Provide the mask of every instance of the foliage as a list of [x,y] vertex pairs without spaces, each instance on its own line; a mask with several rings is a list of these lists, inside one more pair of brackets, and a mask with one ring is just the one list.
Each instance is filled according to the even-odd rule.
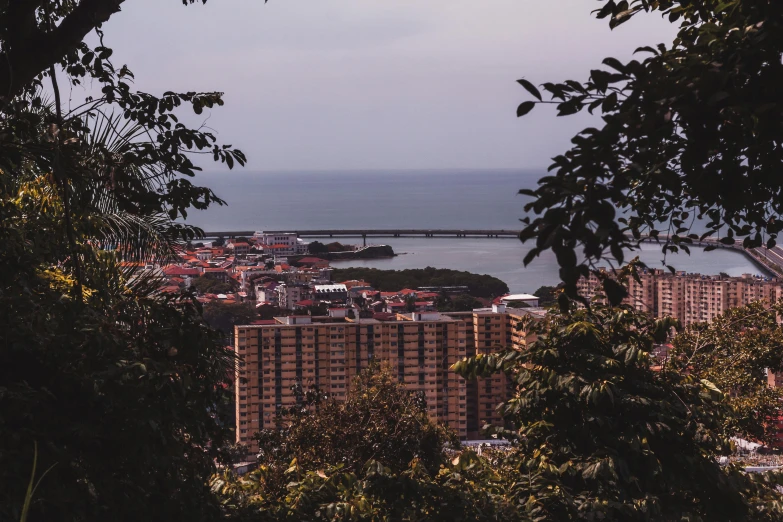
[[218,301],[213,301],[206,304],[203,308],[203,318],[213,329],[222,331],[224,334],[229,335],[233,334],[235,325],[244,325],[249,324],[258,318],[255,307],[252,303],[233,302],[229,303],[225,303]]
[[[231,167],[246,162],[243,153],[220,143],[206,127],[192,129],[178,121],[185,106],[197,113],[223,104],[221,93],[167,93],[157,96],[132,89],[133,73],[126,67],[114,66],[100,26],[118,11],[124,0],[21,0],[0,2],[0,52],[4,64],[0,76],[0,265],[0,389],[0,520],[21,520],[33,453],[37,454],[34,469],[49,471],[34,493],[25,516],[32,520],[213,520],[219,510],[205,482],[225,456],[223,448],[231,434],[220,406],[226,403],[234,361],[217,334],[202,321],[200,304],[190,295],[161,294],[155,276],[141,269],[146,262],[165,263],[200,230],[180,223],[190,210],[221,202],[212,191],[189,181],[199,169],[194,158],[202,153]],[[64,111],[60,90],[88,80],[102,93]],[[90,49],[82,38],[95,29],[100,44]]]
[[557,295],[558,287],[548,286],[541,286],[532,294],[539,298],[539,306],[544,307],[554,306],[557,302]]
[[468,451],[454,457],[446,452],[445,444],[458,445],[452,433],[431,423],[423,397],[406,391],[386,369],[371,368],[358,376],[344,403],[315,390],[300,393],[300,404],[283,411],[280,420],[283,430],[266,430],[260,433],[259,470],[238,480],[229,473],[213,478],[213,489],[223,496],[227,511],[240,520],[516,520],[513,507],[506,504],[493,490],[502,480],[485,461]]
[[338,242],[332,242],[325,245],[329,253],[336,252],[341,252],[354,250],[354,247],[351,245],[345,245]]
[[781,497],[773,485],[783,482],[778,474],[764,475],[747,474],[731,466],[719,466],[716,457],[729,451],[729,444],[720,431],[726,407],[721,393],[710,382],[676,372],[657,372],[652,369],[649,355],[654,343],[665,336],[665,328],[628,308],[594,308],[550,316],[543,321],[524,320],[520,326],[533,340],[524,351],[508,350],[497,355],[479,356],[457,363],[453,369],[466,378],[503,371],[516,385],[515,395],[500,407],[512,429],[493,428],[494,432],[514,442],[505,464],[514,469],[507,499],[536,520],[699,520],[722,521],[747,520],[777,520],[781,515]]
[[776,431],[768,422],[772,419],[776,419],[782,414],[783,390],[768,387],[767,369],[777,372],[783,371],[783,330],[776,321],[776,315],[783,311],[783,304],[778,304],[768,311],[760,301],[742,308],[731,309],[708,324],[701,323],[692,325],[675,337],[667,363],[673,370],[691,374],[701,379],[707,379],[725,393],[731,411],[724,421],[724,435],[729,436],[739,436],[769,443],[775,439]]
[[328,305],[325,303],[317,303],[307,307],[306,306],[307,314],[313,316],[324,316],[328,315]]
[[385,270],[359,267],[355,268],[344,268],[334,269],[332,277],[335,281],[354,280],[368,281],[376,289],[383,291],[396,291],[406,288],[417,288],[423,286],[465,286],[469,288],[470,295],[477,297],[491,297],[508,293],[508,286],[497,278],[487,275],[479,275],[468,272],[428,267],[423,269],[391,270]]
[[281,309],[281,308],[270,305],[263,305],[257,309],[258,318],[262,320],[270,320],[276,317],[286,316],[286,315],[290,314],[290,311]]
[[230,281],[222,281],[218,279],[204,276],[191,279],[191,287],[200,294],[227,294],[234,291],[234,287]]
[[480,301],[469,295],[461,294],[462,295],[450,296],[441,293],[436,299],[435,304],[438,311],[443,312],[457,312],[470,311],[483,306]]
[[[680,27],[674,42],[636,49],[637,57],[626,62],[606,57],[603,68],[591,70],[589,80],[542,84],[549,101],[528,79],[518,81],[535,99],[521,104],[517,113],[524,116],[539,103],[555,103],[559,116],[598,110],[602,119],[598,128],[587,128],[572,139],[572,149],[554,159],[550,175],[541,179],[537,189],[520,191],[533,199],[525,206],[527,224],[519,238],[537,242],[525,259],[526,265],[547,248],[555,252],[567,295],[577,298],[576,281],[603,260],[624,261],[624,251],[638,247],[645,234],[662,240],[664,253],[685,250],[697,238],[711,235],[730,245],[740,238],[744,247],[774,246],[783,223],[778,217],[783,211],[783,179],[779,175],[783,160],[779,144],[783,137],[783,69],[783,3],[764,0],[713,0],[698,2],[687,0],[603,0],[596,17],[609,19],[612,28],[646,12],[658,12]],[[619,303],[626,292],[609,282],[605,291],[612,303]]]
[[317,241],[313,241],[308,244],[308,253],[315,255],[329,252],[329,248],[321,242]]

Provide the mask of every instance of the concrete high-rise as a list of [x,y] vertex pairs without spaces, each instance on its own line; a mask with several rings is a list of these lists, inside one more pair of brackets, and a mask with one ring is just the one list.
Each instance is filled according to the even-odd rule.
[[524,334],[516,331],[515,325],[525,315],[541,311],[508,309],[501,305],[492,308],[452,314],[433,312],[390,315],[381,319],[349,318],[346,310],[332,310],[329,317],[289,316],[258,324],[235,326],[235,350],[241,361],[236,383],[237,442],[247,445],[250,451],[257,450],[251,436],[259,429],[275,427],[275,415],[281,408],[295,405],[297,398],[291,390],[292,385],[315,386],[339,399],[344,399],[353,378],[373,362],[388,365],[401,383],[408,389],[423,393],[431,420],[449,425],[463,439],[478,437],[480,428],[487,423],[500,424],[503,420],[494,408],[508,397],[511,389],[504,376],[496,376],[470,384],[449,370],[451,365],[467,356],[495,351],[508,346],[520,347],[525,343]]
[[[681,272],[672,273],[662,270],[652,269],[639,272],[640,281],[630,278],[627,284],[629,294],[623,302],[638,310],[648,312],[654,317],[672,317],[677,319],[684,325],[700,322],[708,322],[731,308],[741,307],[760,300],[770,304],[776,302],[783,297],[783,281],[775,278],[762,278],[746,274],[741,277],[711,276]],[[602,293],[601,280],[592,273],[589,278],[581,278],[577,287],[581,295],[591,297]]]

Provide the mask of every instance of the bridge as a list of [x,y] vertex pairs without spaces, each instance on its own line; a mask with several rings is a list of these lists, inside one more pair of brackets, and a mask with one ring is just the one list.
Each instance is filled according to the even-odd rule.
[[[449,237],[498,238],[517,238],[519,234],[518,230],[496,229],[313,229],[305,230],[263,231],[269,234],[276,234],[295,233],[298,237],[319,238],[352,237],[362,238],[365,245],[367,237]],[[777,247],[771,250],[763,249],[744,249],[741,244],[729,245],[724,245],[715,238],[709,237],[701,240],[695,240],[687,246],[704,247],[709,246],[733,250],[743,254],[760,269],[772,275],[783,276],[783,248]],[[216,238],[251,237],[256,231],[209,231],[204,233],[204,238],[212,239]],[[664,243],[668,238],[665,234],[655,238],[643,235],[640,240],[644,242]]]
[[[457,237],[516,238],[519,234],[519,230],[475,229],[323,229],[319,230],[309,230],[263,231],[269,234],[295,233],[300,237],[324,238],[343,237]],[[253,235],[256,231],[208,231],[204,233],[204,238],[231,237],[248,237]]]

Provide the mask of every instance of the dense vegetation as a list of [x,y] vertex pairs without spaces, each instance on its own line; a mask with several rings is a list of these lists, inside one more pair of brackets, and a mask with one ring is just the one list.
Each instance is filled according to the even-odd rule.
[[253,303],[234,302],[226,303],[218,301],[213,301],[204,305],[203,310],[203,318],[213,329],[221,331],[226,337],[230,337],[233,333],[235,325],[246,325],[260,318]]
[[[190,182],[197,169],[193,154],[208,152],[209,158],[231,165],[244,163],[243,153],[218,143],[211,132],[179,123],[179,117],[223,104],[221,93],[166,93],[159,96],[134,90],[131,70],[112,63],[112,51],[97,38],[93,49],[82,39],[120,9],[123,0],[13,0],[0,3],[0,168],[0,413],[0,520],[61,521],[216,520],[219,506],[206,484],[217,463],[225,461],[232,421],[224,416],[234,361],[218,334],[202,321],[200,304],[189,295],[159,294],[156,281],[141,268],[147,263],[164,263],[199,231],[180,223],[188,212],[219,201],[211,190]],[[63,103],[73,84],[91,82],[95,98]]]
[[725,436],[736,436],[767,443],[775,442],[778,429],[774,421],[783,414],[783,389],[769,387],[767,374],[769,370],[778,373],[783,372],[783,330],[776,320],[783,312],[783,303],[779,303],[768,311],[760,301],[746,307],[733,309],[718,317],[709,324],[703,323],[692,325],[675,337],[668,359],[664,363],[674,370],[708,380],[726,393],[726,403],[734,412],[727,419],[723,428]]
[[300,391],[301,405],[282,411],[278,420],[283,429],[262,431],[258,436],[260,469],[240,479],[228,472],[213,478],[212,487],[222,498],[227,514],[237,521],[364,520],[450,520],[461,521],[520,520],[521,513],[496,493],[492,484],[496,477],[488,462],[480,460],[473,452],[458,452],[459,442],[450,431],[430,422],[423,396],[409,392],[397,382],[388,370],[371,367],[355,380],[344,403],[316,390]]
[[333,276],[334,281],[361,280],[369,282],[376,289],[382,291],[397,291],[406,288],[414,289],[424,286],[467,286],[472,297],[493,297],[508,293],[508,286],[502,281],[492,276],[475,274],[468,272],[428,267],[423,269],[385,270],[358,267],[334,269]]
[[[654,321],[630,308],[594,308],[590,310],[574,310],[538,321],[527,318],[520,326],[530,340],[525,351],[509,350],[495,355],[474,357],[456,364],[454,369],[467,378],[503,373],[515,384],[515,395],[501,407],[510,427],[491,427],[492,432],[513,442],[512,450],[503,461],[512,470],[504,497],[522,510],[527,520],[592,520],[655,521],[696,520],[724,521],[777,520],[783,515],[783,498],[774,484],[783,484],[783,474],[758,475],[745,473],[732,466],[720,466],[716,457],[730,453],[730,444],[723,427],[740,419],[745,412],[734,408],[725,393],[710,382],[670,366],[655,372],[650,354],[654,345],[665,340],[674,323],[669,320]],[[749,327],[750,313],[736,321]]]
[[[587,80],[543,84],[543,93],[527,79],[519,81],[534,99],[520,104],[517,115],[525,115],[541,103],[555,105],[559,116],[598,111],[602,118],[573,138],[571,150],[553,159],[550,175],[541,179],[537,189],[521,191],[529,197],[522,241],[535,240],[525,263],[549,248],[556,255],[567,295],[577,298],[576,281],[603,262],[622,263],[628,249],[637,248],[643,234],[660,237],[664,252],[682,250],[700,236],[713,235],[728,245],[740,241],[745,247],[773,246],[783,226],[783,178],[780,174],[783,163],[783,63],[783,2],[763,0],[602,0],[596,14],[613,26],[632,24],[639,15],[665,16],[680,29],[674,42],[640,48],[628,62],[606,57],[603,68],[592,69]],[[607,278],[604,287],[611,302],[619,303],[626,291]],[[692,227],[697,218],[706,232],[697,235]]]
[[435,305],[438,311],[443,312],[455,312],[470,311],[482,307],[484,303],[469,295],[460,295],[450,296],[441,294],[435,301]]
[[231,280],[227,281],[222,281],[218,279],[202,276],[201,277],[193,278],[191,284],[193,290],[200,294],[227,294],[233,292],[235,288]]
[[539,306],[543,307],[547,307],[555,305],[557,300],[557,295],[558,287],[548,286],[541,286],[532,294],[539,298]]

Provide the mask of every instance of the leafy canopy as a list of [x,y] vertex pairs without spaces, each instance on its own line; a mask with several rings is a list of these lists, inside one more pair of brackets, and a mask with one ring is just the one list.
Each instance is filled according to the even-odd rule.
[[502,480],[491,468],[489,463],[470,451],[448,455],[447,446],[456,449],[460,445],[451,432],[430,422],[423,397],[405,390],[386,368],[371,367],[356,378],[344,403],[316,390],[298,390],[298,404],[280,413],[281,430],[263,430],[257,437],[260,445],[259,469],[240,479],[227,472],[213,479],[213,489],[222,497],[226,511],[236,520],[487,520],[519,520],[517,511],[498,494]]
[[674,338],[673,347],[665,364],[672,370],[709,380],[725,393],[729,409],[725,418],[723,431],[726,436],[737,436],[769,443],[774,441],[777,430],[772,422],[780,416],[783,402],[783,391],[779,388],[772,388],[768,385],[767,370],[778,372],[783,371],[783,330],[777,322],[777,315],[783,311],[783,304],[777,304],[768,310],[762,302],[757,302],[742,308],[731,309],[708,324],[700,323],[690,326]]
[[[223,407],[228,400],[234,361],[217,334],[202,321],[200,304],[190,295],[159,294],[160,281],[142,268],[147,263],[167,263],[198,230],[180,223],[190,210],[221,202],[211,190],[191,184],[199,155],[228,165],[245,164],[243,153],[221,143],[205,128],[188,128],[177,116],[187,107],[197,114],[223,104],[221,93],[171,92],[155,95],[134,90],[131,69],[113,64],[100,26],[118,11],[124,0],[0,0],[0,173],[0,336],[0,519],[19,520],[24,508],[30,520],[213,520],[219,509],[206,484],[217,463],[226,460],[225,444],[233,437]],[[62,106],[61,91],[87,80],[100,87],[101,94],[69,110]],[[34,453],[39,474],[48,471],[31,497],[25,493]],[[93,30],[101,43],[92,49],[83,40]]]
[[[572,149],[554,159],[548,176],[541,179],[537,189],[520,191],[532,199],[526,206],[526,227],[520,234],[522,241],[536,240],[524,263],[550,248],[556,255],[567,296],[577,298],[576,282],[602,261],[624,262],[624,251],[636,248],[644,235],[661,238],[664,253],[687,249],[694,239],[711,235],[730,245],[740,238],[744,247],[774,246],[783,225],[783,179],[780,175],[783,158],[783,63],[783,3],[764,0],[622,0],[603,0],[595,16],[608,20],[613,28],[645,13],[658,13],[680,27],[674,42],[636,49],[636,57],[625,63],[615,58],[604,59],[603,67],[592,70],[587,81],[545,82],[541,90],[526,78],[518,81],[535,98],[520,105],[518,115],[524,115],[541,103],[555,103],[559,117],[586,111],[601,114],[600,126],[584,129],[572,139]],[[617,305],[624,295],[607,287],[607,296]]]
[[591,309],[551,315],[541,322],[523,321],[520,326],[530,340],[524,351],[509,350],[493,355],[481,355],[456,363],[453,369],[467,379],[502,372],[515,384],[514,396],[499,406],[510,427],[489,427],[490,432],[510,440],[513,445],[504,464],[512,469],[507,497],[533,520],[557,521],[562,520],[701,520],[722,521],[745,520],[777,520],[781,515],[781,495],[773,486],[781,481],[780,473],[769,476],[747,474],[730,466],[719,466],[717,457],[731,450],[722,428],[727,407],[722,393],[713,384],[679,372],[654,371],[649,355],[655,343],[665,339],[665,327],[627,308],[601,308],[596,305]]

